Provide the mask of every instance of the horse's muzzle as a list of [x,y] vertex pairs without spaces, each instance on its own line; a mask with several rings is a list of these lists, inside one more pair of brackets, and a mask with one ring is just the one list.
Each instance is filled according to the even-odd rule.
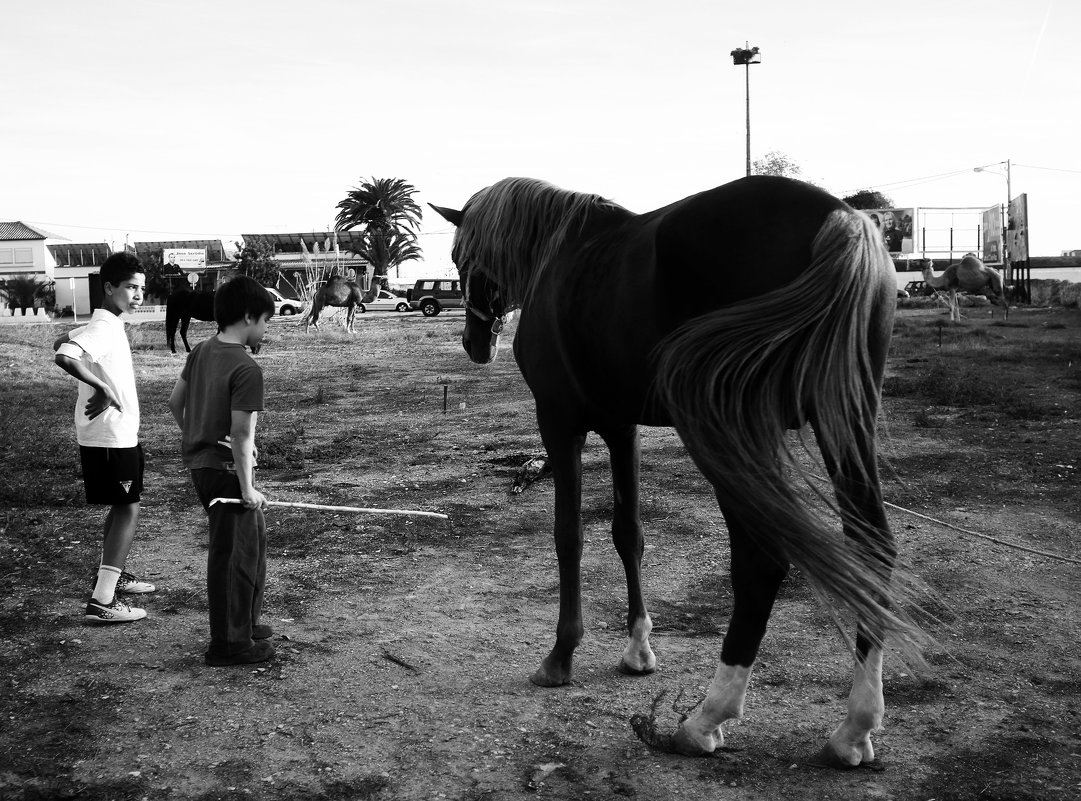
[[487,336],[475,337],[471,336],[468,323],[463,333],[462,340],[463,347],[472,362],[479,364],[488,364],[494,362],[498,354],[500,334],[503,328],[503,321],[497,317],[492,323],[490,332],[486,332]]

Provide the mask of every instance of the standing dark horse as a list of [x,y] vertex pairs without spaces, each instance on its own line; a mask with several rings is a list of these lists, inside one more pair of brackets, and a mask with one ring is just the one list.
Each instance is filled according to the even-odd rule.
[[[642,594],[640,566],[644,543],[639,514],[639,424],[674,426],[700,471],[711,481],[729,531],[734,606],[716,672],[703,703],[671,733],[661,733],[641,715],[631,719],[637,734],[652,746],[689,755],[709,754],[723,744],[722,722],[742,715],[748,680],[781,582],[792,564],[799,568],[839,623],[838,607],[856,614],[855,665],[847,717],[828,740],[821,756],[831,764],[851,766],[874,759],[870,733],[880,726],[884,710],[881,670],[884,638],[892,632],[912,644],[919,630],[892,608],[898,594],[891,578],[896,552],[883,504],[876,463],[876,420],[897,291],[892,262],[869,218],[815,187],[783,178],[749,177],[639,216],[598,196],[569,192],[531,179],[506,179],[474,195],[461,211],[435,208],[457,227],[452,254],[466,291],[465,350],[477,364],[493,360],[506,312],[522,308],[513,350],[535,399],[538,423],[555,479],[554,529],[560,581],[560,608],[555,644],[531,679],[541,686],[561,686],[571,680],[573,652],[583,636],[580,581],[582,547],[581,454],[588,431],[596,431],[609,447],[614,490],[613,539],[627,576],[629,641],[621,658],[625,673],[650,674],[657,664],[648,640],[652,625]],[[811,424],[836,495],[818,494],[843,521],[844,539],[802,501],[788,475],[812,476],[796,462],[785,431]],[[666,292],[675,282],[692,292]]]
[[213,301],[214,295],[213,291],[184,291],[169,295],[166,300],[166,336],[171,352],[176,353],[175,340],[175,335],[179,321],[181,338],[187,351],[191,351],[186,335],[190,322],[192,318],[203,321],[214,321]]
[[353,324],[357,305],[363,302],[364,291],[355,283],[347,281],[343,276],[335,275],[315,293],[311,311],[305,322],[305,331],[309,323],[318,329],[318,317],[323,308],[327,306],[347,307],[347,314],[345,328],[348,332],[353,333]]
[[[178,321],[180,325],[180,335],[187,351],[191,351],[186,335],[191,319],[211,322],[215,320],[213,307],[214,291],[203,291],[197,292],[185,291],[169,295],[166,300],[166,334],[171,352],[176,353],[175,337]],[[260,353],[261,343],[251,348],[253,354]]]

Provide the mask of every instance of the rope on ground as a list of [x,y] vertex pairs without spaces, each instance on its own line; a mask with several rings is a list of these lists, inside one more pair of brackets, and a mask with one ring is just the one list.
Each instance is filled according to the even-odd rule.
[[[885,506],[959,532],[971,536],[987,540],[1003,546],[1064,562],[1074,564],[1081,564],[1081,560],[1059,554],[1040,550],[970,530],[900,506],[883,500]],[[828,479],[813,473],[807,474],[822,482],[829,483]]]
[[960,527],[955,525],[905,508],[885,501],[883,505],[954,530],[970,536],[981,538],[1004,546],[1061,561],[1076,564],[1081,564],[1081,560],[1050,552],[1043,551],[1016,543],[1004,540]]

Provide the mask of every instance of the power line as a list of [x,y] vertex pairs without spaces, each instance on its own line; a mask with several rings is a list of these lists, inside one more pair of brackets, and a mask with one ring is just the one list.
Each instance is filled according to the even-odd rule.
[[[877,189],[896,188],[906,188],[945,179],[970,172],[971,168],[939,174],[909,179],[887,183],[879,183],[871,182],[860,189],[873,188]],[[859,190],[847,190],[836,193],[839,195],[847,195]]]
[[1030,169],[1034,169],[1070,173],[1077,174],[1081,174],[1081,170],[1071,169],[1065,168],[1051,167],[1032,165],[1013,163],[1012,167],[1020,167]]

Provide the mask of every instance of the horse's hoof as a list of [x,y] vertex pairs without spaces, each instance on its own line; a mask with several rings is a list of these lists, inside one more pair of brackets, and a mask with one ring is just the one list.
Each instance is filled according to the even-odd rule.
[[655,663],[653,666],[641,668],[636,668],[629,665],[625,660],[620,659],[618,670],[625,675],[632,676],[644,676],[653,674],[656,669]]
[[559,687],[570,683],[571,680],[569,676],[565,677],[557,677],[551,676],[542,670],[537,670],[530,678],[531,683],[537,686],[544,687]]
[[815,756],[810,759],[809,763],[816,766],[837,769],[849,770],[869,765],[874,759],[873,751],[868,755],[854,747],[839,751],[832,743],[827,743]]
[[571,683],[572,675],[570,670],[558,670],[552,669],[543,664],[530,677],[530,681],[535,685],[542,687],[557,687]]
[[673,735],[659,732],[653,719],[640,714],[634,714],[630,720],[630,724],[636,735],[643,743],[652,748],[661,752],[693,757],[707,757],[712,755],[715,749],[703,747],[700,743],[690,738],[682,727],[678,728]]

